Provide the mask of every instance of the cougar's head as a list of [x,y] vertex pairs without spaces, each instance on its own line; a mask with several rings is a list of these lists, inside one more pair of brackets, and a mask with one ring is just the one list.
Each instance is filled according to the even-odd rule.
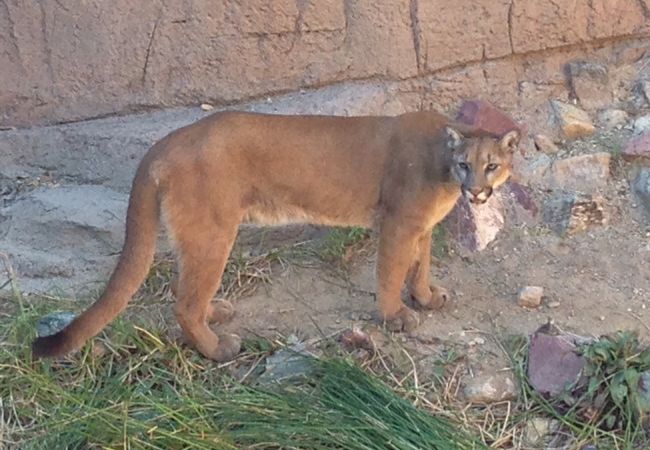
[[448,127],[445,130],[447,137],[447,146],[453,151],[453,162],[451,168],[452,177],[461,185],[461,192],[468,201],[474,204],[484,204],[492,194],[493,189],[504,183],[510,175],[511,171],[513,154],[517,147],[520,137],[519,131],[515,130],[508,132],[500,138],[486,137],[464,137],[455,129]]

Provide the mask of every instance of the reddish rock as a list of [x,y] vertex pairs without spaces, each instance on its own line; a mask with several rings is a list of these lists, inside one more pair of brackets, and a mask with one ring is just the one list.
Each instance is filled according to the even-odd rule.
[[505,208],[505,215],[510,226],[526,225],[527,226],[536,226],[539,222],[539,208],[533,190],[527,186],[523,185],[511,180],[506,185],[501,188],[502,198]]
[[534,197],[532,189],[524,185],[511,181],[506,184],[505,188],[516,205],[517,205],[535,217],[538,213],[538,207]]
[[444,220],[444,226],[456,242],[465,250],[472,252],[483,250],[493,241],[504,226],[506,214],[515,223],[524,223],[532,225],[536,222],[538,214],[538,206],[531,189],[516,182],[510,181],[500,188],[485,204],[475,206],[470,204],[461,197],[456,206]]
[[586,362],[577,352],[575,337],[561,334],[548,334],[540,329],[531,336],[527,372],[531,385],[535,390],[544,395],[556,396],[579,381],[581,374]]
[[514,129],[517,129],[523,132],[522,126],[518,124],[502,111],[487,101],[481,100],[470,100],[463,103],[460,109],[457,119],[460,122],[497,135],[504,134]]
[[623,151],[623,156],[627,159],[633,159],[641,157],[650,158],[650,132],[638,136],[629,140]]
[[461,198],[456,206],[445,220],[445,225],[452,236],[464,249],[471,251],[480,251],[486,248],[496,237],[498,233],[504,226],[504,207],[502,201],[501,194],[495,194],[485,204],[475,206],[468,203],[465,199]]

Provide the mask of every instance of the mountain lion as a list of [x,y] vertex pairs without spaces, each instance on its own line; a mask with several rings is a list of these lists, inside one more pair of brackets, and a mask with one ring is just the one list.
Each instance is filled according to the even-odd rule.
[[387,327],[393,331],[414,329],[419,323],[418,314],[403,303],[399,294],[405,281],[411,296],[424,308],[440,308],[449,296],[443,288],[429,285],[431,229],[447,215],[461,195],[474,204],[484,203],[510,175],[512,155],[519,142],[519,132],[515,130],[498,137],[449,120],[437,112],[423,111],[388,117],[286,116],[236,112],[220,112],[173,132],[152,146],[139,165],[132,187],[126,220],[126,234],[122,254],[103,294],[94,304],[60,332],[33,341],[34,357],[58,356],[79,348],[121,312],[144,280],[153,261],[159,223],[164,223],[177,257],[179,276],[174,288],[177,299],[175,314],[188,339],[205,357],[224,362],[240,352],[240,339],[232,334],[216,335],[207,324],[226,321],[235,313],[231,304],[224,300],[211,301],[220,284],[221,277],[241,221],[265,224],[307,223],[340,226],[376,227],[380,233],[377,260],[378,306]]

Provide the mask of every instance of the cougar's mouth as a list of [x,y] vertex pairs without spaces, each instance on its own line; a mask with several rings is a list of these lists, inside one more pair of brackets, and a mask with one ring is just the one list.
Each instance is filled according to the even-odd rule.
[[470,203],[475,204],[484,204],[489,198],[492,195],[493,189],[490,187],[479,189],[480,190],[463,188],[462,192],[464,196]]

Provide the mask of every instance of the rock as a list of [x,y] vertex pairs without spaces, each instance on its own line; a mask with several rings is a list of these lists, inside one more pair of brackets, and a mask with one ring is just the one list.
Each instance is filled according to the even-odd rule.
[[202,103],[200,106],[201,110],[206,111],[212,111],[214,108],[214,106],[210,104],[206,103]]
[[500,231],[504,226],[506,213],[515,224],[536,225],[539,221],[539,209],[532,189],[514,181],[509,181],[503,186],[483,205],[472,205],[463,199],[459,201],[451,212],[443,221],[443,225],[450,235],[459,245],[461,251],[475,252],[484,250],[497,236]]
[[463,102],[457,117],[458,121],[496,135],[501,135],[515,129],[522,131],[522,127],[511,119],[510,117],[490,103],[483,100],[471,100]]
[[585,192],[590,192],[605,188],[610,177],[610,168],[611,154],[604,152],[597,153],[581,155],[557,160],[552,164],[550,175],[552,184],[555,188]]
[[646,116],[639,117],[635,119],[633,127],[633,130],[635,134],[642,134],[647,132],[650,131],[650,115],[646,115]]
[[[201,119],[207,114],[198,107],[172,109],[44,127],[29,128],[0,132],[0,175],[14,178],[17,173],[37,177],[44,175],[42,167],[54,169],[53,174],[59,179],[72,179],[75,183],[103,185],[128,194],[137,165],[152,144],[174,130]],[[396,83],[381,83],[376,81],[339,83],[321,88],[290,93],[273,97],[272,104],[263,99],[233,106],[237,109],[268,113],[291,114],[363,115],[387,114],[394,115],[417,109],[416,103],[409,103],[409,98],[400,94]]]
[[625,147],[623,151],[623,157],[627,160],[631,160],[639,158],[650,158],[650,133],[644,133],[629,140]]
[[632,183],[632,190],[639,203],[643,206],[645,213],[650,216],[650,168],[645,168],[640,170],[640,171]]
[[534,194],[534,190],[527,186],[518,183],[514,181],[509,181],[502,188],[502,199],[505,206],[507,218],[515,224],[524,224],[532,227],[538,223],[539,208]]
[[76,313],[68,311],[58,311],[46,315],[40,318],[37,323],[36,326],[37,335],[40,337],[53,335],[54,334],[61,330],[77,317]]
[[555,100],[551,102],[557,123],[560,125],[563,135],[568,139],[576,139],[590,135],[595,132],[595,128],[588,114],[584,111],[572,105]]
[[364,349],[370,351],[374,350],[374,345],[369,335],[361,330],[356,328],[343,331],[339,337],[339,339],[343,347],[350,351],[356,349]]
[[612,91],[609,85],[609,78],[607,69],[604,65],[591,62],[580,61],[568,63],[568,68],[571,92],[572,96],[578,100],[583,108],[590,110],[594,110],[602,108],[611,104],[613,100]]
[[599,112],[598,117],[598,122],[601,126],[607,130],[611,130],[616,128],[620,128],[627,123],[629,117],[626,111],[621,110],[617,109],[607,109]]
[[8,253],[22,290],[29,293],[58,289],[64,292],[72,292],[76,294],[85,289],[92,291],[105,281],[114,264],[122,244],[127,203],[127,195],[99,186],[82,185],[51,188],[38,188],[0,211],[0,248]]
[[531,336],[528,360],[527,374],[532,387],[543,395],[557,396],[567,388],[571,387],[579,381],[583,369],[586,363],[585,359],[577,354],[576,337],[549,330],[542,327]]
[[518,304],[523,307],[530,308],[536,308],[541,305],[543,294],[544,296],[544,291],[543,287],[535,286],[526,286],[519,291],[518,298]]
[[558,423],[557,421],[551,419],[540,417],[533,417],[527,421],[524,430],[524,443],[532,448],[543,448],[547,437],[549,434],[557,429]]
[[465,383],[463,391],[465,399],[471,403],[478,404],[487,404],[504,401],[511,401],[517,399],[519,391],[513,375],[511,373],[501,372],[493,374],[487,374],[475,377]]
[[541,187],[545,188],[549,186],[552,160],[547,154],[541,153],[540,154],[534,155],[532,159],[525,160],[525,163],[517,168],[518,173],[518,177],[521,181],[530,186]]
[[264,384],[268,384],[275,383],[298,377],[304,376],[309,374],[312,367],[308,358],[314,357],[313,353],[309,351],[305,342],[298,342],[287,348],[282,348],[266,359],[266,369],[258,379],[259,383]]
[[552,140],[552,139],[547,136],[543,134],[536,134],[533,138],[536,149],[546,154],[556,154],[559,150],[559,149]]
[[550,229],[561,235],[567,234],[570,235],[582,232],[593,226],[604,225],[608,224],[608,216],[605,210],[604,204],[606,204],[603,197],[584,194],[567,194],[561,193],[549,199],[544,206],[543,217],[544,221]]
[[647,103],[650,103],[650,81],[648,80],[644,80],[640,82],[640,89],[644,96]]
[[472,205],[463,199],[458,202],[452,211],[445,220],[445,226],[455,240],[466,250],[471,252],[484,250],[495,238],[504,225],[504,209],[500,194],[493,194],[485,204],[481,205]]

